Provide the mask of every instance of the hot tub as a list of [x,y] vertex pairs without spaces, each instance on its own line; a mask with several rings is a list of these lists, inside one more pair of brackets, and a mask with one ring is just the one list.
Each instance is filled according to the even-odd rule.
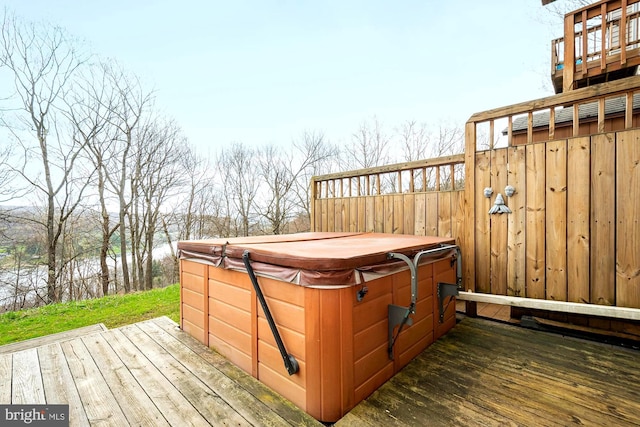
[[445,238],[374,233],[302,233],[287,235],[179,242],[181,297],[181,328],[206,345],[212,348],[319,420],[326,422],[336,421],[380,386],[455,324],[456,267],[460,255],[452,239]]

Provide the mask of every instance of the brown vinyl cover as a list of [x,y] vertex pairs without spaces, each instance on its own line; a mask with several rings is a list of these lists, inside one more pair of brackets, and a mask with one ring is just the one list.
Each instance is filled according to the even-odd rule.
[[[288,282],[296,282],[305,286],[321,286],[352,285],[360,282],[357,272],[384,273],[408,267],[404,262],[387,258],[390,252],[401,253],[410,257],[420,251],[455,244],[454,239],[429,236],[399,235],[380,233],[355,233],[313,232],[284,235],[252,236],[250,237],[177,242],[180,258],[192,258],[205,260],[214,264],[237,270],[244,270],[242,258],[245,251],[249,251],[249,258],[256,273],[276,277]],[[447,252],[436,255],[437,259],[451,254]]]

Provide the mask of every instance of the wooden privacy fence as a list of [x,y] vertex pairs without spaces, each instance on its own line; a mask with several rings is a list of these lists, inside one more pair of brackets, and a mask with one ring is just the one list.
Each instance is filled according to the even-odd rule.
[[457,238],[462,231],[463,215],[459,212],[463,208],[464,168],[464,154],[434,159],[390,165],[348,172],[331,174],[312,178],[311,188],[312,228],[317,231],[374,232],[440,236]]
[[[635,128],[634,93],[640,90],[640,77],[633,77],[473,115],[465,126],[465,155],[314,177],[311,184],[312,208],[312,226],[315,231],[363,231],[450,236],[455,237],[462,250],[464,288],[477,292],[553,300],[640,308],[640,129]],[[557,117],[566,117],[569,111],[571,135],[558,139],[555,135]],[[511,213],[489,214],[500,192]],[[523,143],[514,144],[514,123],[524,123]],[[613,101],[623,106],[622,111],[608,112],[606,108]],[[508,184],[516,190],[510,198],[504,192]],[[594,116],[582,114],[584,109],[595,112]],[[487,188],[494,190],[489,197],[484,196]],[[595,124],[585,127],[587,120]],[[598,132],[590,133],[594,125]]]

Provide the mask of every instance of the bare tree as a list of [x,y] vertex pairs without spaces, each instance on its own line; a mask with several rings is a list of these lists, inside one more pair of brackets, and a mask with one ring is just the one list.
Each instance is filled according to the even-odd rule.
[[228,215],[230,222],[229,235],[237,235],[246,236],[250,235],[255,216],[254,207],[255,201],[259,188],[259,181],[257,171],[256,151],[240,143],[234,143],[218,155],[217,166],[222,174],[221,178],[225,189],[226,203]]
[[261,191],[261,209],[259,209],[259,214],[266,222],[268,229],[262,231],[266,234],[282,234],[288,219],[292,214],[292,210],[293,202],[290,196],[291,190],[295,181],[295,175],[291,168],[292,164],[292,159],[290,155],[274,145],[266,145],[259,153],[258,159],[260,180],[264,187],[265,191]]
[[343,169],[360,169],[383,165],[390,163],[390,157],[388,152],[390,140],[378,119],[374,116],[371,121],[363,121],[356,132],[352,134],[351,143],[341,157]]
[[547,2],[550,4],[546,4],[544,8],[548,14],[549,14],[559,22],[562,22],[566,13],[589,5],[593,3],[593,0],[564,0],[566,1],[555,2],[557,1]]
[[[333,167],[338,168],[336,160],[339,156],[339,151],[338,147],[330,143],[325,137],[324,133],[317,131],[305,131],[299,139],[293,142],[293,157],[298,161],[292,165],[297,165],[296,170],[294,184],[292,190],[296,211],[295,215],[297,220],[294,221],[297,225],[303,217],[308,222],[310,228],[310,206],[311,202],[310,197],[309,184],[313,176],[331,172]],[[299,227],[296,227],[296,231],[301,231]]]
[[[117,66],[103,65],[108,82],[114,89],[115,100],[111,114],[111,125],[116,129],[113,138],[112,161],[107,164],[105,174],[110,190],[116,195],[118,202],[118,229],[120,241],[120,257],[124,289],[127,293],[131,291],[132,278],[129,269],[128,251],[127,220],[131,203],[132,185],[136,184],[135,177],[136,163],[131,161],[134,157],[134,138],[141,120],[151,106],[154,93],[145,91],[137,77],[129,75]],[[133,180],[129,179],[133,176]]]
[[88,68],[85,74],[76,86],[74,91],[67,96],[68,110],[68,115],[74,129],[74,136],[86,149],[97,175],[96,187],[100,212],[99,222],[101,233],[100,253],[99,257],[100,267],[100,278],[102,294],[107,296],[111,279],[108,264],[108,258],[111,245],[111,238],[120,225],[111,226],[107,204],[106,183],[108,172],[108,166],[113,160],[113,155],[115,140],[114,129],[112,125],[115,100],[114,86],[109,83],[109,76],[104,65],[100,65]]
[[[207,159],[200,157],[190,146],[185,146],[183,154],[179,159],[184,178],[186,182],[184,197],[180,199],[180,203],[184,206],[184,212],[176,207],[175,209],[171,209],[169,215],[175,219],[172,221],[165,221],[165,223],[172,222],[179,225],[179,239],[189,240],[194,236],[201,239],[203,235],[201,223],[204,213],[202,209],[209,204],[204,195],[206,192],[206,188],[212,185],[209,175],[210,166]],[[167,238],[170,239],[168,231],[166,230]]]
[[135,209],[132,216],[139,215],[134,219],[132,228],[136,231],[134,235],[137,243],[133,245],[134,257],[138,262],[139,278],[143,284],[144,289],[151,289],[153,285],[153,252],[155,241],[155,236],[158,230],[161,210],[171,197],[176,197],[182,182],[181,158],[187,154],[187,148],[186,141],[179,127],[174,122],[169,121],[155,120],[144,125],[137,140],[137,161],[139,173],[134,202]]
[[[46,207],[46,214],[42,225],[46,228],[47,252],[47,302],[60,301],[61,288],[57,282],[59,270],[57,255],[60,238],[65,222],[77,207],[89,180],[74,173],[75,167],[83,150],[83,144],[73,139],[69,140],[64,133],[66,130],[59,114],[64,90],[71,82],[78,68],[86,61],[86,57],[77,51],[73,42],[61,29],[20,23],[17,19],[5,13],[2,25],[0,51],[0,65],[9,71],[13,78],[17,107],[16,115],[21,127],[12,127],[11,132],[22,150],[24,163],[14,169],[43,201]],[[42,168],[42,174],[36,173],[27,165],[36,158]]]
[[430,135],[426,123],[419,123],[414,120],[408,120],[401,124],[397,131],[398,138],[402,149],[403,160],[408,162],[427,158],[431,156]]

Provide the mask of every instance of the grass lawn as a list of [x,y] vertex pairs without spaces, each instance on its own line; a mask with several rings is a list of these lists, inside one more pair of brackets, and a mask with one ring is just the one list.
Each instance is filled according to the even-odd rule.
[[177,322],[179,321],[179,285],[175,284],[164,288],[122,295],[107,296],[102,298],[57,304],[14,312],[0,313],[0,345],[73,329],[98,323],[103,323],[108,328],[113,328],[165,315]]

